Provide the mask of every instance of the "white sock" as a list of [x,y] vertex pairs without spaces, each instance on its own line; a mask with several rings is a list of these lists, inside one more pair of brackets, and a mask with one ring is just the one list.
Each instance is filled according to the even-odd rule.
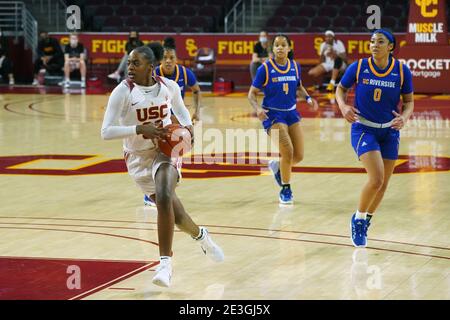
[[195,237],[193,237],[195,241],[196,240],[202,240],[204,238],[204,234],[203,229],[202,227],[199,227],[199,234]]
[[331,84],[335,85],[335,80],[331,79],[330,81],[330,85]]
[[165,263],[169,263],[170,265],[171,261],[171,257],[169,256],[160,256],[160,262],[161,264]]
[[85,77],[82,77],[81,80],[83,82],[85,82]]
[[69,78],[65,78],[65,82],[69,82],[71,80]]
[[356,212],[355,219],[364,219],[365,221],[367,214],[367,212],[360,212],[358,209]]

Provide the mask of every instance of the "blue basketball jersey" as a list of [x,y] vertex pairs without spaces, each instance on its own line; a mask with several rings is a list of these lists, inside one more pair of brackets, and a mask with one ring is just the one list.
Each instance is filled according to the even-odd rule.
[[398,111],[397,107],[399,103],[401,94],[407,94],[413,92],[412,77],[409,68],[391,56],[387,67],[382,71],[376,66],[371,57],[367,59],[361,59],[349,66],[340,82],[343,87],[350,88],[356,81],[355,96],[355,106],[360,111],[360,115],[368,120],[378,123],[385,123],[390,121],[395,117],[391,111]]
[[154,71],[155,75],[161,76],[165,77],[174,81],[179,85],[181,92],[182,98],[184,99],[186,87],[190,87],[196,84],[197,82],[196,78],[194,74],[190,69],[178,64],[175,66],[175,70],[172,75],[165,75],[161,67],[162,66],[157,66]]
[[287,65],[283,66],[278,65],[274,60],[269,59],[258,68],[252,85],[264,92],[264,98],[262,103],[262,107],[268,109],[282,111],[287,111],[296,109],[296,91],[301,82],[300,71],[300,66],[293,60],[288,59]]

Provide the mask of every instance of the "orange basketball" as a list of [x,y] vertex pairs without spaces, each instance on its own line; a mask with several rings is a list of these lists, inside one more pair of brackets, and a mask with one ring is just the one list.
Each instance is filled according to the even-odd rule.
[[180,157],[184,154],[190,151],[191,147],[191,135],[189,130],[179,124],[171,124],[165,127],[168,131],[167,135],[165,140],[162,139],[158,140],[158,145],[161,152],[170,157]]

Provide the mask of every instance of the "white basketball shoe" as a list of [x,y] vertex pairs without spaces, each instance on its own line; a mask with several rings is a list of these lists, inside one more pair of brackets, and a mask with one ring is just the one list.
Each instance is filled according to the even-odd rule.
[[159,286],[164,287],[169,287],[170,285],[171,280],[172,276],[172,271],[171,260],[169,259],[161,259],[160,263],[156,270],[156,273],[152,280],[152,283]]
[[215,262],[223,262],[224,260],[224,255],[223,251],[211,238],[208,231],[205,227],[200,227],[201,231],[201,237],[195,240],[200,243],[202,251],[212,260]]

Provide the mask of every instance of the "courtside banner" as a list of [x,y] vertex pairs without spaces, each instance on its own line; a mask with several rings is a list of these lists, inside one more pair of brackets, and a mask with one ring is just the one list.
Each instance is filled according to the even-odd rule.
[[[178,59],[188,61],[192,61],[198,49],[202,47],[209,47],[215,50],[218,65],[249,65],[254,45],[257,40],[258,34],[177,34],[172,36],[176,42]],[[79,39],[88,50],[88,54],[93,63],[115,63],[122,58],[129,33],[79,33]],[[292,41],[296,60],[303,64],[319,64],[319,51],[320,45],[324,40],[324,34],[288,34]],[[341,40],[345,45],[350,61],[369,56],[370,33],[366,33],[356,34],[336,35],[337,39]],[[146,43],[152,41],[161,41],[170,34],[140,33],[140,38]],[[60,40],[61,45],[67,45],[69,33],[53,33],[50,35]],[[404,34],[396,34],[397,40],[400,46],[404,45]]]
[[445,5],[446,0],[410,0],[410,6],[408,24],[406,37],[407,45],[402,46],[397,57],[409,67],[412,73],[413,77],[414,88],[416,92],[433,93],[450,93],[450,46],[448,40],[448,36]]

